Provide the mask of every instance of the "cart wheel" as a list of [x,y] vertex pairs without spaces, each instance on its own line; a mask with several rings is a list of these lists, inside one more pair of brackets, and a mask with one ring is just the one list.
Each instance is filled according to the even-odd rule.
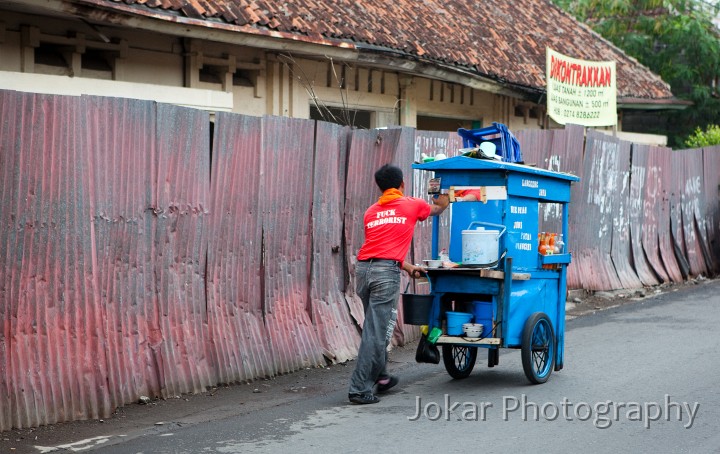
[[477,355],[477,347],[472,347],[443,344],[442,347],[442,354],[445,367],[450,376],[456,379],[462,379],[469,376],[475,364]]
[[522,337],[521,352],[522,363],[524,372],[529,381],[534,384],[546,383],[553,369],[555,358],[555,341],[552,325],[547,315],[541,312],[535,312],[527,320],[524,326]]

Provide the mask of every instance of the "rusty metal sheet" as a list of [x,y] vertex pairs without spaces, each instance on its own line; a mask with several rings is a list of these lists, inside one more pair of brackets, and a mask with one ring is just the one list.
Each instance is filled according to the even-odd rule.
[[263,120],[263,140],[260,188],[257,192],[261,197],[260,205],[263,221],[264,314],[273,354],[274,368],[277,373],[286,373],[302,368],[324,364],[322,349],[317,332],[310,319],[309,258],[311,254],[310,221],[311,216],[314,140],[315,122],[310,120],[265,116]]
[[[643,285],[648,286],[657,285],[660,281],[643,247],[643,241],[646,222],[650,224],[657,238],[657,213],[655,197],[646,198],[646,187],[655,188],[659,169],[649,166],[650,146],[633,144],[632,149],[632,156],[628,213],[630,229],[630,245],[632,253],[632,261],[634,269]],[[657,256],[658,252],[656,248],[651,253]]]
[[97,265],[99,298],[107,338],[106,345],[108,389],[113,407],[137,400],[140,395],[159,396],[162,391],[156,368],[156,348],[162,341],[153,265],[154,209],[157,205],[152,190],[154,185],[156,112],[154,103],[115,98],[83,97],[84,108],[92,122],[88,126],[89,159],[92,172],[92,193],[94,197],[92,217]]
[[210,168],[209,137],[210,127],[209,114],[204,111],[165,104],[157,104],[157,165],[155,235],[153,245],[157,253],[154,263],[162,340],[155,352],[163,397],[171,397],[188,392],[203,392],[206,386],[215,384],[205,302],[205,277],[207,244],[205,236],[205,224],[210,204],[209,185]]
[[[89,144],[85,143],[86,119],[82,99],[56,96],[32,95],[31,99],[39,102],[26,111],[28,123],[22,129],[34,136],[25,142],[29,167],[24,171],[18,195],[26,198],[23,209],[15,214],[25,237],[20,284],[19,305],[27,304],[26,308],[18,307],[18,336],[13,339],[13,345],[22,346],[10,364],[17,366],[31,358],[34,364],[27,363],[16,369],[15,381],[24,389],[18,396],[25,394],[31,389],[36,402],[24,401],[28,417],[32,412],[40,423],[82,418],[94,418],[110,413],[103,346],[102,308],[97,305],[97,276],[94,265],[93,229],[89,221],[92,217],[91,170],[86,159]],[[28,370],[33,370],[34,386],[24,381]]]
[[643,196],[644,203],[643,208],[643,221],[640,226],[643,250],[647,259],[660,282],[667,282],[671,280],[672,272],[678,270],[676,266],[666,266],[670,257],[675,257],[671,247],[668,251],[668,245],[671,244],[669,236],[669,192],[664,189],[664,181],[669,179],[670,168],[666,167],[667,154],[663,148],[651,146],[646,146],[647,152],[647,168]]
[[618,172],[620,155],[618,143],[610,140],[604,134],[588,129],[584,159],[583,178],[583,197],[581,201],[584,209],[583,218],[586,225],[586,235],[578,238],[577,251],[577,266],[582,269],[580,276],[583,288],[593,290],[622,289],[622,284],[613,265],[610,253],[612,245],[612,224],[618,204],[616,189],[619,182]]
[[249,195],[260,193],[249,188],[260,188],[262,136],[262,118],[217,112],[215,122],[210,190],[211,205],[208,223],[207,291],[208,324],[213,342],[217,378],[220,383],[247,382],[259,377],[271,376],[275,374],[267,329],[264,324],[262,283],[262,221],[259,204],[261,197]]
[[549,152],[552,147],[554,141],[559,138],[558,132],[562,130],[520,130],[513,132],[520,144],[523,160],[526,164],[542,168],[548,168],[548,158]]
[[0,306],[2,310],[2,406],[0,420],[2,430],[12,427],[29,427],[69,420],[101,417],[110,413],[107,385],[101,308],[98,304],[91,220],[90,169],[86,158],[85,121],[81,98],[18,93],[3,91],[0,95],[2,139],[0,143],[0,221]]
[[623,288],[630,289],[641,288],[643,285],[631,263],[633,257],[631,245],[629,218],[631,165],[631,143],[626,141],[618,140],[618,151],[619,155],[615,193],[616,204],[613,208],[611,259]]
[[14,220],[10,215],[12,205],[10,201],[18,197],[13,195],[16,191],[15,179],[13,175],[17,167],[21,150],[19,139],[22,122],[21,110],[19,106],[22,100],[21,95],[15,92],[0,90],[0,155],[0,364],[4,365],[0,369],[0,431],[9,430],[13,425],[13,411],[12,402],[13,398],[10,387],[12,376],[9,366],[11,355],[11,345],[10,341],[12,333],[11,322],[14,306],[13,300],[12,283],[13,270],[16,266],[15,251],[15,229],[11,228]]
[[704,186],[705,204],[703,208],[702,215],[706,229],[708,258],[707,260],[708,266],[714,274],[720,272],[720,158],[720,146],[708,147],[703,149],[703,180]]
[[350,129],[326,122],[318,122],[316,126],[313,187],[311,280],[311,320],[317,331],[324,356],[334,362],[342,362],[354,358],[357,354],[360,338],[355,322],[351,317],[344,297],[345,281],[345,264],[344,260],[345,248],[342,237],[342,221],[344,212],[346,171],[345,167]]
[[[673,256],[678,265],[681,275],[679,279],[672,279],[677,282],[681,281],[689,276],[691,272],[686,250],[682,216],[682,204],[685,180],[684,163],[682,159],[675,160],[671,150],[663,150],[665,169],[670,170],[663,174],[663,180],[659,185],[668,192],[669,209],[668,216],[670,220],[670,228],[669,235],[660,234],[661,244],[660,250],[664,260],[670,260]],[[662,245],[663,240],[669,241],[669,244]],[[661,220],[666,217],[661,211]]]
[[[656,169],[655,178],[649,179],[645,196],[648,201],[644,230],[643,244],[645,251],[657,274],[666,282],[670,280],[677,282],[682,281],[683,277],[679,260],[682,256],[678,255],[674,245],[673,218],[679,218],[679,204],[675,208],[673,202],[674,194],[679,192],[680,184],[676,172],[682,174],[682,170],[674,169],[683,166],[672,165],[671,150],[665,147],[651,146],[650,151],[650,168]],[[648,222],[647,214],[655,214],[655,222]],[[673,213],[677,213],[676,217]]]
[[368,207],[377,201],[381,194],[374,181],[374,172],[382,165],[393,162],[395,152],[403,130],[397,128],[377,130],[356,130],[352,132],[350,147],[348,154],[347,165],[348,170],[345,190],[346,194],[344,220],[345,246],[349,280],[346,290],[345,297],[349,307],[351,315],[360,326],[364,321],[364,312],[361,300],[355,293],[355,268],[357,261],[357,253],[364,240],[363,216]]
[[681,196],[681,206],[682,228],[686,253],[692,276],[707,275],[708,270],[703,253],[703,244],[707,243],[705,236],[704,220],[701,214],[701,208],[704,204],[703,189],[703,154],[702,149],[692,149],[673,152],[673,161],[681,159],[683,163],[684,177],[680,180],[683,184]]

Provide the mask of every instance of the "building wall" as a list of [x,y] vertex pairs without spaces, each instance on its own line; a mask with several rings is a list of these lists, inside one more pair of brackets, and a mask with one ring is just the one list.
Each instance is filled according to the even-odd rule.
[[[260,49],[159,34],[147,31],[116,28],[110,33],[97,31],[84,22],[5,12],[0,32],[0,85],[21,91],[60,94],[90,94],[155,100],[217,111],[224,110],[256,116],[271,115],[310,118],[310,106],[315,105],[370,112],[370,128],[397,125],[417,127],[417,116],[423,117],[423,125],[429,129],[446,130],[489,124],[494,121],[507,124],[510,128],[535,129],[544,126],[544,116],[529,119],[515,115],[518,100],[477,90],[457,84],[406,75],[377,68],[361,67],[320,56],[315,58],[294,56],[291,49],[286,53],[270,53]],[[44,48],[62,49],[66,66],[39,64],[37,54]],[[91,69],[81,62],[90,52],[107,63],[106,69]],[[18,73],[44,74],[48,77],[18,77]]]

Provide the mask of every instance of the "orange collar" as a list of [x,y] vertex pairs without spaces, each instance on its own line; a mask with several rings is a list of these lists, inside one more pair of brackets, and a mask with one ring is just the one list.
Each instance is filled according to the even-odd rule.
[[379,198],[378,203],[382,205],[386,204],[398,198],[403,197],[403,192],[396,188],[390,188],[383,192],[382,196]]

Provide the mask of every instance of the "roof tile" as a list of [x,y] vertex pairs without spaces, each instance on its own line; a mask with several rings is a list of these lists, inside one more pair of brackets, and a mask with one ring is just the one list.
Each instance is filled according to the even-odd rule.
[[[254,28],[263,34],[273,31],[302,35],[309,39],[346,45],[350,43],[365,43],[404,52],[427,61],[446,62],[465,68],[474,68],[483,76],[538,90],[545,89],[545,48],[549,46],[558,52],[579,59],[617,62],[618,73],[617,82],[619,96],[647,99],[664,99],[673,97],[669,86],[656,75],[590,29],[559,9],[548,0],[525,0],[521,1],[491,0],[472,2],[457,0],[395,0],[388,2],[381,0],[292,0],[277,2],[258,0],[137,0],[145,5],[138,8],[138,14],[147,14],[147,8],[153,9],[153,17],[158,18],[162,11],[175,11],[195,19],[213,19],[207,25],[212,28],[217,20],[244,27],[243,32],[252,33]],[[133,6],[136,0],[75,0],[102,4],[111,10],[118,2]]]

